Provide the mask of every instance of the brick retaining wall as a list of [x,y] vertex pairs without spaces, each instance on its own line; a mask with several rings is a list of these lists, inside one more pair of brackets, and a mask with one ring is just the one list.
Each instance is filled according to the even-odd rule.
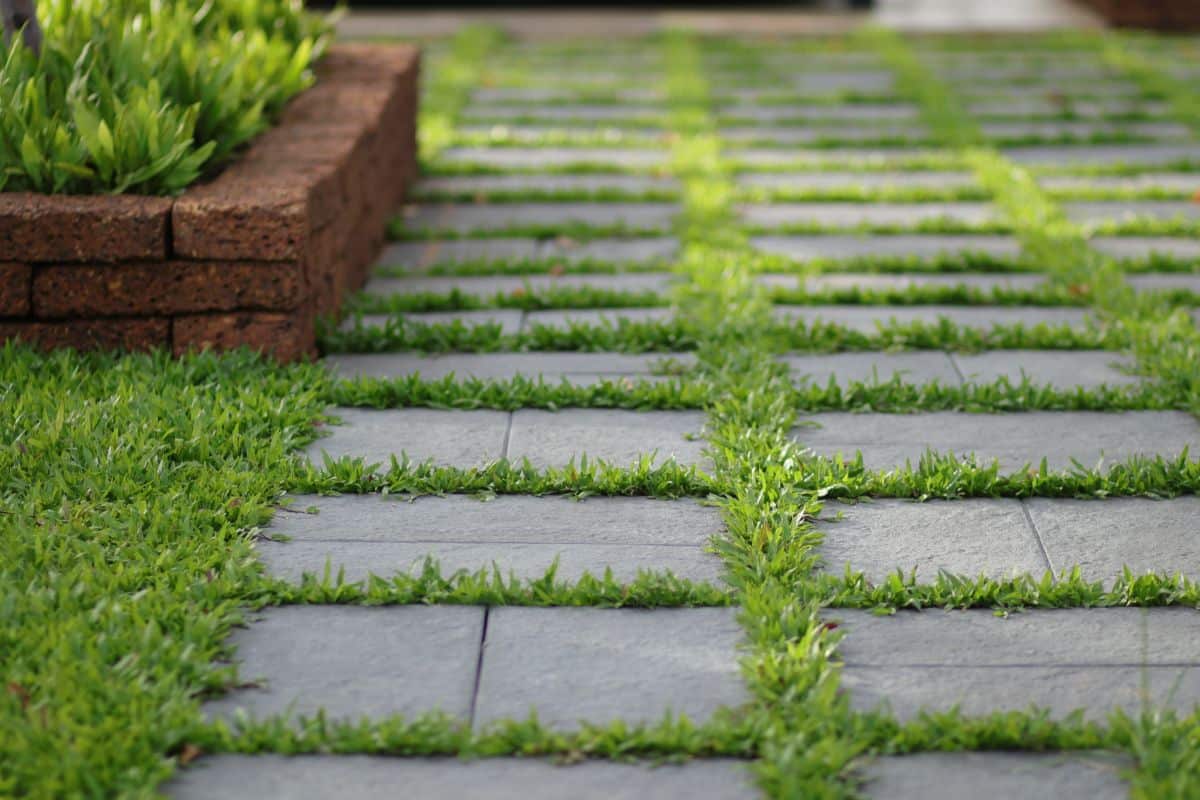
[[0,192],[0,340],[19,337],[49,347],[148,349],[167,346],[177,354],[191,348],[252,346],[289,361],[314,353],[314,318],[335,314],[345,293],[361,286],[384,238],[386,225],[416,174],[417,49],[405,46],[355,44],[334,46],[317,67],[318,84],[289,103],[278,125],[255,140],[246,152],[212,181],[195,185],[176,198],[132,196],[60,196]]

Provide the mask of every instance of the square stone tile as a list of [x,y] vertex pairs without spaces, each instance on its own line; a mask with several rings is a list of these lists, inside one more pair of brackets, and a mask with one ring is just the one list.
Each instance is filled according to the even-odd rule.
[[539,467],[564,466],[586,454],[590,461],[601,460],[623,467],[633,464],[642,457],[654,455],[655,462],[660,464],[673,459],[684,465],[697,465],[710,470],[710,462],[703,454],[705,443],[700,436],[706,419],[702,412],[684,411],[640,411],[597,409],[569,409],[555,412],[532,409],[514,411],[508,443],[508,458],[518,464],[526,458]]
[[419,207],[416,213],[406,218],[406,227],[411,230],[452,231],[462,233],[527,225],[562,225],[576,223],[601,226],[623,224],[638,228],[668,229],[679,208],[673,203],[625,203],[571,202],[566,203],[431,204]]
[[322,464],[322,452],[336,459],[344,456],[361,457],[369,464],[378,464],[381,471],[386,471],[393,455],[399,460],[403,452],[416,464],[431,459],[436,465],[466,468],[482,466],[489,462],[502,458],[509,421],[508,412],[484,410],[454,410],[407,408],[381,410],[360,408],[337,407],[330,410],[344,424],[328,426],[330,436],[316,440],[304,452],[318,467]]
[[[391,314],[367,314],[361,316],[361,326],[368,328],[385,328],[392,319],[402,319],[411,324],[420,325],[444,325],[459,322],[468,328],[490,324],[499,325],[501,335],[517,334],[521,328],[525,313],[515,309],[490,309],[485,310]],[[354,330],[358,324],[358,318],[354,316],[347,316],[338,328],[343,331]]]
[[998,217],[995,208],[987,203],[959,202],[935,202],[913,203],[806,202],[798,203],[750,204],[741,206],[740,211],[744,222],[752,226],[773,227],[804,223],[846,227],[861,225],[891,225],[915,227],[924,222],[942,219],[949,219],[967,224],[982,224]]
[[1093,501],[1086,500],[1035,498],[1024,501],[1056,572],[1078,565],[1086,580],[1102,580],[1109,586],[1127,565],[1135,575],[1151,572],[1170,575],[1178,573],[1194,580],[1200,577],[1200,497],[1186,496],[1167,500],[1140,498],[1111,498]]
[[484,608],[460,606],[401,606],[379,607],[343,606],[288,606],[265,609],[246,629],[236,630],[229,641],[235,649],[240,681],[261,683],[256,687],[236,690],[203,706],[210,716],[232,718],[239,708],[256,719],[285,714],[311,716],[323,709],[332,720],[380,719],[397,714],[412,716],[437,710],[466,720],[469,714],[484,620]]
[[1004,377],[1015,385],[1025,376],[1035,385],[1069,389],[1075,387],[1095,388],[1105,384],[1111,387],[1131,385],[1139,381],[1138,377],[1119,370],[1120,366],[1133,367],[1133,360],[1124,354],[1107,351],[997,350],[977,353],[955,353],[950,356],[967,383],[992,383]]
[[922,384],[938,381],[944,385],[957,385],[961,382],[948,355],[941,351],[912,351],[908,352],[851,352],[816,355],[791,354],[783,357],[797,382],[824,388],[832,378],[843,388],[853,382],[886,383],[899,374],[903,383]]
[[1046,752],[933,752],[878,758],[861,772],[866,797],[881,800],[957,800],[970,796],[993,798],[1054,798],[1058,800],[1125,800],[1130,794],[1122,773],[1135,767],[1125,755],[1092,751]]
[[350,800],[370,800],[393,796],[400,786],[406,800],[445,800],[449,798],[471,798],[475,800],[559,800],[567,796],[576,800],[639,800],[650,797],[708,800],[751,800],[760,796],[744,763],[725,759],[695,760],[679,765],[638,764],[587,760],[569,766],[535,758],[483,758],[475,760],[444,758],[398,758],[362,755],[249,756],[228,754],[204,758],[180,772],[162,790],[174,800],[328,800],[335,797]]
[[943,318],[965,327],[989,330],[999,325],[1022,324],[1028,326],[1041,325],[1083,327],[1088,313],[1084,309],[1064,307],[929,305],[892,306],[849,305],[776,305],[774,311],[776,316],[784,320],[838,324],[855,331],[869,334],[877,332],[880,326],[892,323],[909,324],[917,322],[934,324]]
[[831,456],[839,452],[850,458],[861,449],[867,467],[888,470],[909,463],[915,468],[927,450],[964,457],[973,454],[982,465],[998,458],[1002,471],[1015,470],[1027,464],[1036,469],[1044,457],[1052,470],[1070,470],[1073,457],[1087,467],[1099,465],[1103,469],[1136,455],[1174,457],[1186,446],[1200,453],[1200,426],[1188,413],[1169,411],[1142,411],[1134,412],[1029,412],[1002,414],[974,414],[954,412],[931,412],[912,414],[861,414],[830,412],[800,418],[817,426],[797,426],[793,436],[818,455]]
[[574,383],[603,376],[617,378],[622,376],[637,380],[654,376],[659,369],[669,366],[688,368],[695,364],[695,354],[682,352],[639,355],[615,353],[553,352],[453,353],[442,355],[426,355],[411,353],[331,354],[322,361],[341,378],[369,377],[397,378],[419,373],[425,380],[434,380],[453,375],[459,378],[497,379],[502,380],[523,376],[531,378],[543,377],[545,381],[556,383],[565,378]]
[[[444,575],[463,568],[470,571],[497,566],[506,577],[511,572],[523,578],[539,579],[557,558],[559,580],[576,580],[586,571],[599,578],[609,567],[619,580],[632,580],[640,570],[668,571],[691,580],[717,582],[723,569],[718,556],[704,552],[710,540],[723,531],[719,511],[689,499],[670,501],[629,497],[596,497],[581,501],[559,496],[538,497],[502,495],[486,502],[463,494],[412,499],[374,495],[348,495],[335,497],[297,496],[291,511],[277,513],[268,532],[288,537],[286,541],[261,541],[257,547],[271,574],[297,580],[304,571],[321,575],[328,559],[333,573],[345,567],[347,580],[358,581],[372,573],[388,578],[393,572],[419,571],[428,555],[439,560]],[[318,514],[301,513],[312,506],[320,510]]]
[[657,723],[669,711],[703,723],[720,707],[738,707],[750,701],[738,665],[742,632],[732,608],[657,609],[531,608],[501,607],[490,611],[476,709],[477,727],[505,718],[525,719],[534,708],[540,721],[557,728],[573,728],[581,721],[603,724],[619,719],[631,723]]
[[975,499],[919,503],[900,500],[881,500],[850,505],[827,503],[822,517],[831,519],[840,512],[842,520],[818,522],[817,528],[826,535],[820,550],[827,572],[842,575],[848,565],[878,584],[899,570],[906,577],[915,570],[919,583],[932,583],[941,571],[972,578],[984,575],[998,580],[1028,573],[1039,579],[1050,567],[1017,499]]
[[1016,257],[1020,252],[1020,245],[1014,237],[994,235],[926,235],[915,234],[879,236],[859,235],[761,236],[750,237],[751,246],[761,251],[803,261],[817,258],[828,259],[845,259],[878,256],[905,256],[928,258],[965,252],[980,252],[1002,257]]
[[534,258],[540,243],[533,238],[513,238],[446,240],[400,242],[388,244],[376,263],[381,266],[402,266],[423,270],[435,264],[483,261],[515,261]]

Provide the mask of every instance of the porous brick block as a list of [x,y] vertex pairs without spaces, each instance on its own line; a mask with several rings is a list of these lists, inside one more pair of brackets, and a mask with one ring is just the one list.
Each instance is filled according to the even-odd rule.
[[169,341],[170,323],[166,318],[131,318],[127,319],[81,319],[57,322],[17,321],[0,322],[0,341],[15,339],[36,343],[41,349],[70,348],[82,350],[98,349],[139,351],[167,345]]
[[0,261],[41,262],[71,261],[112,262],[130,259],[161,259],[166,257],[168,245],[168,222],[173,201],[169,198],[123,195],[72,196],[25,193],[0,193]]
[[190,350],[202,350],[206,349],[229,350],[245,346],[268,354],[281,361],[295,361],[315,354],[315,335],[313,315],[310,309],[302,309],[290,313],[248,312],[185,315],[174,317],[172,328],[172,341],[175,354],[180,355]]
[[134,263],[115,265],[54,265],[37,268],[33,280],[33,314],[39,318],[68,318],[86,316],[113,316],[231,310],[292,310],[302,302],[305,286],[301,265],[293,262],[199,262],[171,261]]
[[16,317],[28,315],[30,306],[31,277],[32,271],[30,265],[11,263],[0,263],[0,317]]

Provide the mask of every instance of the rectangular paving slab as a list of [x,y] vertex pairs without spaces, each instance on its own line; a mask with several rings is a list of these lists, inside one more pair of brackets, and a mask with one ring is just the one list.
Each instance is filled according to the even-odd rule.
[[813,105],[804,106],[788,105],[756,105],[736,103],[723,106],[720,113],[733,115],[766,123],[785,119],[844,120],[852,122],[856,120],[918,120],[919,110],[915,104],[900,103]]
[[1172,411],[1141,411],[1133,412],[1028,412],[1004,414],[973,414],[953,412],[929,412],[914,414],[858,414],[838,412],[822,413],[800,418],[808,424],[795,428],[794,437],[817,454],[830,457],[839,452],[849,458],[861,450],[867,467],[889,470],[910,463],[915,467],[927,450],[964,457],[973,453],[978,462],[986,464],[997,458],[1003,471],[1018,469],[1027,464],[1036,468],[1044,457],[1050,469],[1070,470],[1074,458],[1087,467],[1107,467],[1135,456],[1177,457],[1184,447],[1200,452],[1200,426],[1190,414]]
[[313,442],[304,453],[319,467],[324,452],[334,459],[346,456],[363,458],[369,464],[378,464],[385,472],[393,455],[399,460],[403,452],[414,463],[430,460],[439,465],[465,468],[482,466],[503,457],[509,421],[508,412],[485,410],[454,410],[407,408],[381,410],[360,408],[336,407],[329,412],[340,418],[344,424],[327,426],[331,435]]
[[1046,175],[1038,177],[1038,182],[1043,189],[1055,190],[1092,188],[1118,190],[1161,189],[1192,193],[1200,189],[1200,174],[1183,172],[1146,172],[1141,174],[1127,175]]
[[1200,239],[1172,237],[1113,237],[1097,236],[1090,240],[1091,247],[1106,255],[1122,259],[1141,258],[1156,254],[1200,261]]
[[705,419],[703,412],[681,411],[635,411],[608,409],[569,409],[556,412],[533,409],[520,409],[513,413],[508,443],[508,457],[517,463],[527,458],[537,466],[563,466],[574,460],[577,464],[585,453],[590,461],[601,460],[623,467],[631,465],[643,457],[654,456],[655,463],[660,464],[672,459],[684,465],[697,465],[710,470],[710,463],[703,453],[705,443],[700,437]]
[[974,175],[968,172],[927,171],[860,172],[818,171],[814,172],[745,173],[737,176],[737,184],[746,187],[784,189],[823,189],[845,187],[860,187],[868,189],[906,189],[913,188],[930,189],[974,187],[979,185]]
[[1033,121],[985,122],[979,125],[986,136],[995,138],[1037,136],[1049,138],[1056,137],[1086,137],[1104,134],[1122,134],[1160,140],[1185,139],[1190,136],[1190,129],[1181,123],[1173,122],[1108,122],[1096,120],[1074,121]]
[[793,273],[763,273],[756,279],[768,287],[786,289],[806,288],[811,292],[843,290],[901,291],[914,287],[965,288],[988,292],[995,290],[1033,290],[1047,281],[1046,275],[1037,273],[876,273],[831,272],[822,274],[809,275]]
[[1110,586],[1126,566],[1136,575],[1150,572],[1169,575],[1180,574],[1194,580],[1200,576],[1200,497],[1186,496],[1167,500],[1140,498],[1114,498],[1094,500],[1032,498],[1024,502],[1055,570],[1060,571],[1078,565],[1086,579],[1103,581]]
[[737,149],[731,148],[725,153],[728,159],[738,164],[763,167],[778,165],[791,165],[795,163],[872,165],[880,169],[886,169],[904,161],[936,155],[938,151],[925,148],[907,147],[816,148],[805,150],[797,148],[785,148],[753,147]]
[[918,503],[901,500],[881,500],[850,505],[827,503],[817,527],[826,537],[819,549],[826,571],[840,576],[847,567],[864,573],[873,583],[880,583],[899,570],[906,578],[915,571],[918,582],[931,583],[941,571],[972,578],[984,575],[997,580],[1027,574],[1040,579],[1050,566],[1018,500],[991,499]]
[[934,324],[943,319],[965,327],[989,330],[996,326],[1021,324],[1027,326],[1045,325],[1083,328],[1088,315],[1084,309],[1061,307],[922,305],[902,306],[840,305],[777,305],[774,309],[775,316],[783,320],[837,324],[861,333],[874,333],[883,325],[891,323],[906,324],[919,323]]
[[578,289],[585,288],[613,292],[643,293],[648,292],[665,294],[682,279],[672,273],[656,272],[611,273],[554,275],[544,274],[488,276],[379,278],[371,279],[363,290],[367,295],[384,296],[425,293],[446,294],[456,291],[462,294],[489,299],[499,294],[519,296],[533,292],[543,292],[558,289]]
[[535,119],[551,121],[574,120],[584,120],[606,122],[611,120],[638,119],[650,122],[666,120],[667,114],[665,107],[640,104],[616,105],[592,105],[577,103],[569,103],[538,105],[505,105],[494,103],[477,103],[465,107],[462,111],[462,121],[466,123],[482,119]]
[[676,316],[673,308],[654,307],[656,308],[620,308],[564,310],[545,310],[528,312],[525,317],[524,328],[527,332],[535,325],[566,328],[572,325],[607,325],[617,326],[622,321],[639,323],[644,322],[667,321]]
[[366,328],[385,328],[392,320],[401,320],[414,325],[445,325],[459,323],[469,329],[481,325],[496,325],[502,335],[519,333],[526,313],[517,309],[483,309],[464,311],[380,314],[367,314],[361,316],[361,324],[358,315],[347,316],[339,326],[342,331],[354,330],[360,325]]
[[844,144],[861,142],[882,143],[884,139],[895,140],[908,144],[924,143],[930,140],[929,129],[912,122],[902,125],[877,125],[865,127],[831,129],[824,127],[785,126],[772,128],[744,125],[720,128],[719,134],[726,141],[733,143],[757,143],[769,146],[781,144],[810,144],[816,142],[833,142]]
[[880,800],[957,800],[972,796],[987,798],[1054,798],[1058,800],[1125,800],[1129,795],[1129,787],[1121,774],[1134,766],[1126,755],[1096,751],[1042,752],[934,752],[878,758],[859,773],[865,797]]
[[[358,581],[372,573],[389,578],[393,573],[420,570],[427,556],[439,560],[444,576],[462,568],[472,572],[495,565],[503,574],[539,579],[557,559],[559,580],[577,580],[585,571],[599,578],[610,567],[618,580],[632,580],[640,570],[667,571],[692,580],[717,582],[721,574],[720,558],[704,551],[709,541],[723,531],[719,511],[689,499],[671,501],[626,497],[598,497],[580,501],[566,497],[499,496],[487,501],[464,495],[412,498],[371,495],[349,495],[334,497],[299,496],[291,510],[277,513],[267,533],[289,537],[284,541],[260,541],[257,546],[270,574],[297,580],[306,571],[320,576],[329,560],[333,574],[345,567],[347,580]],[[320,513],[303,513],[313,507]]]
[[1063,208],[1070,220],[1084,224],[1139,219],[1200,221],[1200,204],[1184,201],[1167,201],[1137,200],[1135,201],[1078,201],[1063,203]]
[[622,239],[603,238],[584,241],[579,241],[560,236],[545,242],[539,254],[543,257],[561,260],[566,264],[589,260],[620,264],[629,263],[643,263],[667,261],[675,257],[679,249],[679,241],[672,237],[641,237]]
[[528,148],[512,147],[495,148],[477,147],[452,147],[441,151],[438,156],[439,161],[452,164],[470,164],[500,168],[530,168],[559,167],[570,165],[592,164],[623,168],[638,168],[662,166],[667,162],[669,152],[665,150],[573,147],[555,148],[532,147]]
[[419,207],[416,213],[406,218],[406,227],[412,230],[452,231],[462,233],[526,225],[560,225],[578,223],[600,226],[622,224],[638,228],[668,229],[678,209],[677,205],[666,203],[606,203],[574,202],[570,203],[503,203],[474,205],[454,204],[430,204]]
[[753,800],[760,796],[744,763],[725,759],[693,760],[683,764],[641,764],[591,760],[570,764],[531,758],[484,758],[473,760],[449,758],[398,758],[362,755],[261,755],[251,756],[227,754],[203,758],[176,775],[162,790],[175,800],[368,800],[393,797],[400,786],[405,800],[446,800],[451,797],[481,800],[638,800],[645,798],[694,798],[698,800]]
[[944,711],[958,705],[966,715],[1045,707],[1057,718],[1081,708],[1089,718],[1100,719],[1118,707],[1136,715],[1147,703],[1189,711],[1200,695],[1200,613],[1186,608],[1102,608],[1094,609],[1029,610],[998,618],[991,610],[902,612],[888,618],[862,611],[842,610],[826,612],[844,635],[837,652],[844,661],[842,684],[856,709],[888,707],[901,719],[912,719],[922,710]]
[[646,175],[596,174],[573,175],[565,174],[501,174],[491,175],[434,177],[423,179],[416,188],[417,193],[448,192],[538,191],[554,192],[587,191],[591,192],[602,191],[638,192],[655,190],[660,191],[671,191],[679,189],[679,183],[673,178]]
[[1021,165],[1052,165],[1075,164],[1102,165],[1122,164],[1163,165],[1184,161],[1189,162],[1200,161],[1200,145],[1190,144],[1171,145],[1167,144],[1144,145],[1068,145],[1007,148],[1002,151],[1004,156]]
[[905,384],[924,384],[936,381],[944,385],[959,385],[960,379],[948,354],[941,351],[915,351],[911,352],[850,352],[818,355],[792,354],[781,357],[788,365],[796,382],[823,388],[833,379],[844,388],[852,382],[887,383],[897,376]]
[[737,665],[742,632],[732,608],[655,609],[533,608],[502,607],[490,610],[475,713],[477,727],[507,718],[524,719],[535,709],[540,722],[561,729],[572,729],[581,721],[602,724],[618,719],[631,723],[656,723],[667,713],[684,714],[695,723],[707,720],[721,707],[738,707],[750,701]]
[[514,238],[443,240],[392,243],[385,248],[376,263],[381,266],[404,266],[419,270],[425,269],[435,264],[443,264],[482,261],[516,261],[535,258],[541,243],[535,238]]
[[363,377],[395,378],[418,374],[430,381],[453,375],[459,378],[510,379],[519,376],[534,378],[541,376],[548,382],[556,383],[565,378],[573,383],[592,381],[599,377],[638,379],[648,378],[669,367],[673,371],[695,364],[695,353],[667,353],[643,355],[611,353],[557,352],[455,353],[443,355],[405,353],[331,354],[322,361],[340,377],[348,378]]
[[1136,384],[1140,378],[1119,369],[1133,367],[1133,360],[1125,355],[1108,351],[998,350],[976,353],[955,353],[950,356],[967,383],[991,383],[1005,377],[1016,386],[1025,377],[1038,386],[1053,386],[1061,388],[1084,387],[1093,388],[1105,385],[1112,387]]
[[484,622],[484,608],[460,606],[376,606],[280,606],[259,612],[247,628],[234,631],[228,643],[235,649],[240,681],[254,683],[203,705],[205,712],[214,717],[232,718],[240,710],[257,719],[278,715],[311,716],[323,709],[331,720],[358,720],[365,716],[377,719],[399,714],[409,716],[438,711],[466,720],[469,716]]
[[860,235],[755,236],[750,238],[751,245],[758,250],[803,261],[819,258],[828,259],[844,259],[877,256],[930,258],[964,252],[975,252],[1014,257],[1020,254],[1020,245],[1014,237],[994,235],[913,235],[878,236]]
[[967,202],[935,202],[911,203],[805,202],[742,205],[739,209],[744,222],[749,225],[764,227],[775,227],[790,224],[810,223],[836,227],[848,227],[862,224],[913,226],[929,221],[945,219],[968,224],[981,224],[997,218],[997,211],[991,204]]

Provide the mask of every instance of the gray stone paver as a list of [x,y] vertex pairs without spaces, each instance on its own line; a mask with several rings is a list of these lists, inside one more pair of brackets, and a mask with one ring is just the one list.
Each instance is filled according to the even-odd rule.
[[888,382],[898,375],[903,383],[924,384],[937,381],[944,385],[959,385],[959,376],[948,354],[940,351],[915,351],[911,352],[851,352],[816,355],[793,354],[782,357],[789,367],[796,382],[824,388],[833,378],[842,388],[855,381],[869,383]]
[[727,152],[728,159],[734,162],[755,166],[789,165],[794,162],[839,164],[852,163],[865,165],[869,164],[884,168],[907,159],[927,157],[938,154],[937,150],[921,147],[911,147],[817,148],[805,150],[796,148],[776,147],[750,147],[739,149],[730,148]]
[[1116,163],[1157,165],[1183,161],[1200,161],[1200,145],[1191,144],[1169,145],[1133,145],[1041,146],[1004,149],[1003,156],[1021,165],[1048,165],[1081,164],[1104,165]]
[[679,241],[671,237],[643,237],[624,239],[597,239],[585,241],[572,240],[566,237],[559,237],[545,243],[540,255],[546,258],[558,259],[568,263],[591,260],[615,263],[660,262],[673,258],[679,250]]
[[505,718],[525,719],[534,707],[541,722],[557,728],[573,728],[580,720],[596,723],[616,721],[656,723],[669,711],[699,722],[708,719],[720,707],[737,707],[750,700],[738,667],[738,647],[743,635],[734,608],[659,609],[655,610],[572,608],[503,608],[490,611],[475,716],[477,726]]
[[397,378],[418,373],[425,379],[432,380],[454,375],[459,378],[508,379],[521,375],[533,378],[543,376],[548,383],[567,378],[573,383],[599,376],[618,376],[633,379],[650,378],[660,366],[683,367],[695,364],[695,353],[666,353],[643,355],[612,353],[555,352],[457,353],[442,355],[424,355],[407,352],[396,353],[332,354],[323,359],[340,377],[350,378],[361,377]]
[[1136,201],[1083,201],[1063,203],[1063,208],[1070,220],[1081,223],[1092,223],[1146,218],[1159,220],[1182,219],[1195,222],[1200,219],[1200,204],[1184,201],[1160,201],[1138,200]]
[[600,409],[572,409],[556,412],[533,409],[521,409],[513,413],[508,442],[509,459],[518,462],[527,457],[536,466],[563,466],[585,454],[591,462],[599,459],[624,467],[653,454],[655,463],[660,464],[673,459],[684,465],[698,465],[705,469],[712,469],[702,452],[706,443],[699,437],[706,419],[702,412],[682,411],[635,411]]
[[524,327],[527,332],[532,326],[539,325],[564,328],[574,324],[594,325],[611,324],[616,325],[622,320],[633,322],[667,321],[676,315],[674,309],[661,307],[647,308],[638,308],[624,308],[532,311],[526,314]]
[[819,171],[812,172],[746,173],[737,176],[737,182],[740,186],[783,189],[822,189],[848,186],[869,189],[942,188],[958,188],[978,186],[978,180],[969,172],[917,171],[883,172],[851,172]]
[[233,691],[205,705],[204,710],[213,717],[233,717],[239,709],[256,718],[286,714],[311,716],[323,708],[331,720],[357,720],[366,715],[376,719],[396,714],[415,715],[437,710],[463,719],[468,719],[485,614],[483,608],[460,606],[394,606],[385,608],[350,606],[282,606],[260,612],[247,628],[234,631],[231,637],[241,682],[255,681],[255,686]]
[[623,224],[641,228],[668,228],[678,209],[673,203],[616,203],[574,202],[570,203],[501,203],[486,205],[462,204],[432,204],[419,207],[416,212],[406,218],[406,227],[416,230],[453,231],[462,233],[524,225],[550,225],[576,223],[595,225]]
[[1070,469],[1073,457],[1087,467],[1108,466],[1134,456],[1176,457],[1184,447],[1200,452],[1200,426],[1188,413],[1169,411],[1142,411],[1134,412],[1029,412],[1005,414],[973,414],[953,412],[928,412],[906,415],[829,412],[799,418],[801,422],[817,423],[796,428],[793,436],[819,455],[831,456],[839,452],[848,457],[861,450],[867,467],[889,469],[909,463],[915,466],[928,449],[944,454],[950,451],[962,459],[972,453],[983,464],[997,458],[1003,470],[1013,470],[1029,464],[1036,468],[1044,457],[1052,470]]
[[877,142],[884,139],[896,139],[914,143],[931,139],[927,128],[912,123],[906,126],[875,126],[843,129],[791,126],[768,128],[752,126],[735,126],[722,128],[719,132],[723,139],[732,143],[804,144],[825,140],[843,142]]
[[1151,572],[1183,575],[1195,580],[1200,574],[1200,500],[1192,495],[1168,500],[1140,498],[1112,498],[1101,501],[1032,498],[1024,502],[1057,572],[1079,565],[1085,578],[1111,583],[1127,565],[1135,575]]
[[1103,384],[1113,387],[1137,383],[1139,378],[1116,368],[1120,366],[1131,367],[1133,360],[1121,354],[1105,351],[1002,350],[977,353],[954,353],[951,358],[967,383],[991,383],[1004,377],[1015,385],[1025,376],[1035,385],[1048,385],[1062,387],[1097,387]]
[[1200,293],[1200,273],[1147,273],[1143,274],[1126,274],[1126,282],[1137,291],[1148,292],[1178,290]]
[[1092,188],[1126,190],[1149,189],[1165,189],[1189,192],[1200,190],[1200,174],[1193,173],[1149,172],[1133,175],[1046,175],[1038,178],[1038,182],[1043,189],[1054,190]]
[[[500,334],[515,334],[520,331],[525,315],[522,311],[515,309],[486,309],[462,311],[383,314],[367,314],[361,316],[361,326],[368,328],[383,328],[393,319],[403,318],[406,322],[419,325],[443,325],[458,322],[469,328],[475,326],[490,324],[498,325]],[[355,329],[359,322],[357,316],[352,315],[345,318],[339,327],[344,331]]]
[[984,122],[980,126],[986,136],[997,137],[1042,136],[1046,137],[1069,136],[1085,137],[1096,134],[1120,133],[1158,139],[1185,139],[1191,137],[1190,129],[1181,123],[1169,122],[1127,122],[1113,123],[1090,120],[1086,121],[1031,121],[1009,122]]
[[625,168],[655,167],[665,164],[669,155],[667,150],[569,147],[557,148],[535,147],[526,148],[514,147],[495,148],[477,147],[452,147],[442,151],[437,158],[444,162],[454,164],[473,164],[501,168],[536,168],[574,164],[600,164]]
[[537,240],[512,237],[499,239],[474,239],[391,243],[386,247],[376,263],[383,266],[403,266],[422,269],[438,263],[453,263],[477,261],[494,261],[532,259],[537,255],[540,244]]
[[825,616],[838,621],[844,637],[837,650],[844,662],[843,683],[855,708],[889,707],[900,719],[911,719],[921,710],[947,710],[957,705],[966,715],[1046,707],[1056,718],[1081,708],[1089,718],[1099,719],[1118,708],[1137,714],[1146,703],[1189,711],[1200,698],[1200,645],[1195,633],[1200,627],[1200,613],[1186,608],[1101,608],[1097,609],[1027,610],[1001,618],[990,610],[903,612],[883,618],[864,611],[829,610]]
[[360,755],[307,755],[290,757],[277,755],[221,755],[204,758],[178,774],[163,790],[175,800],[314,800],[381,800],[395,795],[399,786],[407,800],[445,800],[450,797],[495,800],[634,800],[651,797],[709,800],[752,800],[760,796],[744,763],[723,759],[689,761],[681,765],[637,764],[587,760],[571,765],[530,758],[484,758],[470,761],[450,758],[402,758]]
[[578,119],[601,122],[625,119],[643,119],[647,121],[665,120],[666,112],[663,107],[633,104],[625,105],[598,105],[576,104],[550,105],[507,105],[490,103],[469,105],[462,110],[462,119],[466,124],[479,119],[535,118],[551,121]]
[[840,305],[777,305],[773,311],[780,319],[797,321],[835,323],[862,333],[875,333],[880,326],[893,322],[907,324],[919,322],[933,324],[942,318],[969,328],[990,329],[998,325],[1023,324],[1027,326],[1042,325],[1083,327],[1089,313],[1083,309],[1067,307],[985,306],[927,305],[899,306]]
[[919,117],[919,108],[911,104],[871,104],[815,105],[800,107],[789,105],[778,106],[770,105],[759,106],[739,103],[724,106],[720,113],[765,123],[786,119],[839,120],[911,120],[916,121]]
[[800,260],[819,258],[849,258],[879,256],[907,256],[927,258],[965,252],[982,252],[1000,256],[1017,256],[1020,252],[1020,245],[1014,237],[995,235],[894,235],[880,236],[858,235],[809,235],[805,236],[755,236],[750,239],[751,245],[761,251]]
[[1048,276],[1038,273],[872,273],[832,272],[813,275],[778,273],[765,273],[758,276],[759,283],[775,288],[797,288],[800,283],[810,291],[839,290],[853,289],[883,291],[890,290],[903,290],[913,287],[937,287],[952,288],[963,287],[986,292],[999,289],[1014,290],[1029,290],[1037,288],[1046,282]]
[[825,571],[841,576],[847,565],[878,584],[899,570],[907,577],[915,571],[918,582],[931,583],[941,570],[973,578],[982,575],[999,580],[1027,574],[1040,578],[1050,567],[1017,499],[999,499],[917,503],[900,500],[881,500],[850,505],[826,504],[823,518],[841,514],[843,519],[816,524],[826,537],[820,549]]
[[1093,238],[1090,243],[1093,248],[1109,256],[1126,259],[1144,257],[1155,254],[1195,259],[1200,263],[1200,239],[1193,239],[1173,237],[1139,237],[1099,236]]
[[[421,568],[426,557],[437,558],[445,575],[462,568],[470,571],[497,566],[506,577],[511,572],[523,578],[539,579],[557,558],[559,580],[576,580],[586,571],[599,578],[610,567],[618,580],[631,580],[641,570],[670,571],[683,578],[718,582],[721,572],[720,558],[703,550],[722,529],[719,511],[692,500],[662,501],[646,498],[608,497],[578,501],[567,497],[499,496],[487,501],[464,495],[414,498],[349,495],[336,497],[297,496],[290,512],[277,513],[267,533],[289,537],[283,541],[264,540],[257,545],[270,574],[296,580],[304,571],[321,575],[328,559],[334,574],[343,567],[348,581],[359,581],[371,572],[384,577]],[[302,513],[313,506],[321,513]]]
[[489,298],[497,294],[517,294],[558,289],[592,288],[605,291],[666,293],[682,279],[670,273],[650,272],[551,275],[547,274],[451,277],[373,278],[362,290],[369,295],[384,296],[402,294],[429,293],[443,294],[455,291],[472,296]]
[[431,459],[440,465],[467,468],[480,466],[503,457],[509,413],[487,410],[468,411],[414,408],[380,410],[338,407],[330,410],[345,424],[327,427],[332,435],[313,442],[305,453],[319,467],[323,452],[334,458],[346,456],[363,458],[369,464],[374,463],[386,470],[393,454],[398,460],[403,452],[416,463]]
[[971,796],[994,798],[1055,798],[1059,800],[1123,800],[1129,796],[1129,788],[1121,775],[1134,766],[1125,756],[1100,752],[1026,753],[997,752],[936,752],[878,758],[860,772],[866,797],[881,800],[958,800]]
[[1031,96],[981,100],[968,104],[968,110],[975,115],[1002,115],[1006,116],[1059,115],[1067,107],[1076,117],[1103,118],[1114,114],[1135,113],[1144,113],[1156,116],[1162,116],[1170,113],[1169,104],[1162,102],[1118,97],[1101,100],[1058,100],[1045,96]]
[[645,175],[601,174],[568,175],[552,174],[502,174],[492,175],[436,177],[423,179],[416,187],[418,192],[472,192],[541,190],[549,192],[558,191],[618,191],[635,192],[653,190],[677,190],[680,184],[672,178]]
[[844,202],[809,202],[800,203],[748,204],[739,208],[744,222],[756,226],[771,227],[802,223],[814,223],[832,226],[851,226],[864,224],[914,226],[931,220],[948,219],[963,223],[980,224],[996,219],[999,212],[989,203],[957,202],[897,203],[876,202],[872,203]]

